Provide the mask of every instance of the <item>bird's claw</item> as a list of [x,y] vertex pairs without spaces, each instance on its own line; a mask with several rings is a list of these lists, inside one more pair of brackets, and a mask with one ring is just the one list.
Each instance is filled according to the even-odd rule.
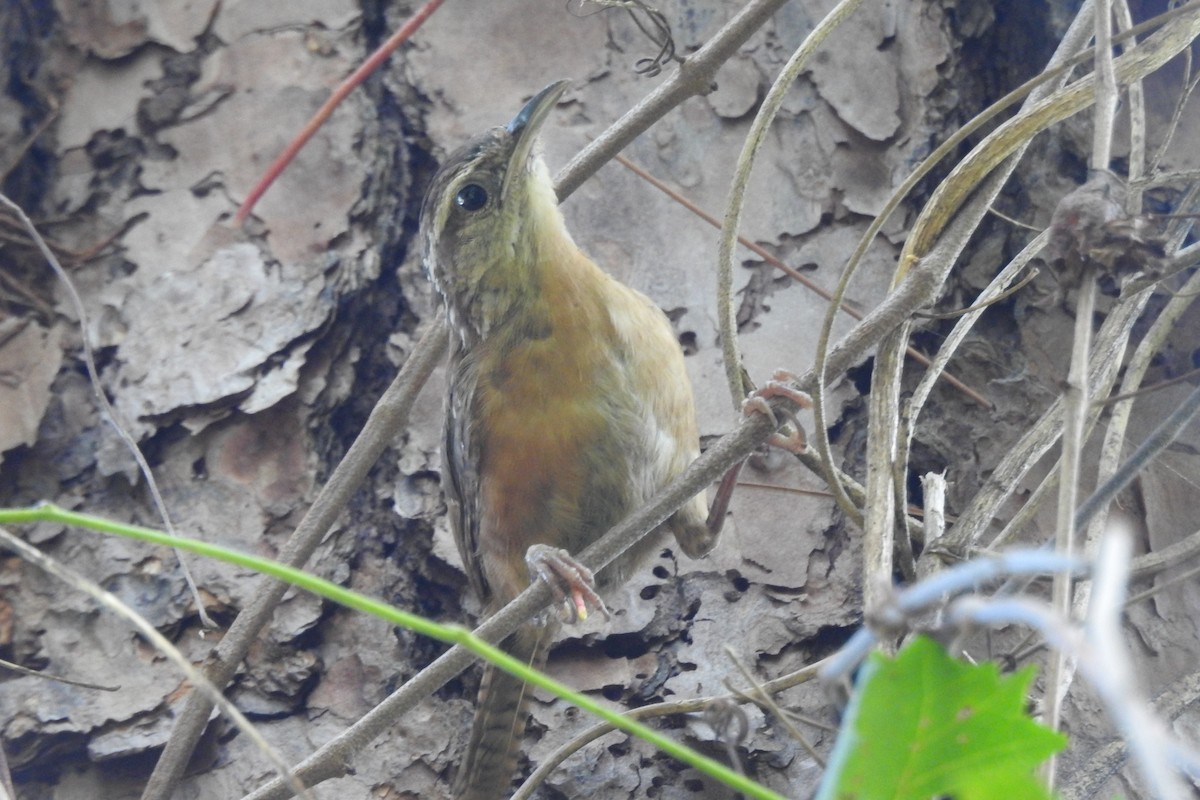
[[603,614],[607,620],[611,615],[595,588],[594,574],[574,558],[567,550],[543,544],[535,544],[527,550],[526,561],[530,571],[531,579],[544,581],[554,594],[560,607],[565,613],[564,621],[569,624],[587,619],[589,606]]
[[[812,404],[811,397],[793,384],[798,380],[795,375],[785,370],[775,370],[771,380],[753,392],[742,403],[742,413],[748,416],[755,413],[764,414],[777,428],[780,424],[768,400],[775,397],[784,397],[802,408],[810,408]],[[806,436],[803,429],[792,413],[788,413],[788,423],[784,425],[783,430],[775,432],[768,438],[767,443],[794,454],[804,453],[806,449]]]

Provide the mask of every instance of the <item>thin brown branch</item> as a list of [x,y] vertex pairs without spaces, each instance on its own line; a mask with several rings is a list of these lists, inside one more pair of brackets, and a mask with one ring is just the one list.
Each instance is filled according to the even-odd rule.
[[[448,340],[443,315],[439,315],[419,342],[397,376],[373,409],[364,427],[281,551],[278,560],[290,566],[303,566],[397,432],[403,429],[419,391],[444,355]],[[214,684],[224,688],[270,618],[289,585],[283,582],[265,579],[252,604],[240,613],[207,662],[206,677]],[[211,698],[194,691],[188,698],[169,740],[143,793],[143,800],[166,800],[186,767],[196,743],[206,727],[212,707]]]
[[92,690],[108,692],[120,692],[121,686],[106,686],[73,679],[32,669],[4,660],[0,660],[0,668],[28,676],[50,681]]
[[572,193],[591,175],[668,112],[690,97],[710,92],[717,71],[755,31],[759,29],[788,0],[751,0],[708,42],[695,53],[687,57],[681,67],[586,147],[561,170],[556,179],[559,200],[563,200]]
[[[92,390],[102,415],[118,436],[135,461],[144,480],[155,508],[167,531],[175,536],[176,531],[155,477],[137,442],[129,431],[129,426],[123,417],[109,401],[101,383],[89,335],[90,327],[86,310],[81,297],[69,275],[23,209],[0,192],[0,203],[13,213],[63,286],[79,324],[84,362]],[[217,627],[207,613],[197,586],[182,553],[176,548],[175,554],[180,570],[192,597],[199,619],[206,628]]]
[[[530,796],[533,789],[545,782],[551,773],[568,758],[588,744],[617,729],[609,723],[605,722],[597,724],[564,744],[544,759],[513,796],[512,800],[524,800]],[[643,720],[674,715],[700,712],[713,703],[725,701],[752,702],[751,698],[736,692],[721,696],[713,696],[653,704],[629,711],[624,716],[632,719]],[[815,677],[826,661],[822,660],[763,684],[760,689],[766,693],[775,694],[806,682]]]

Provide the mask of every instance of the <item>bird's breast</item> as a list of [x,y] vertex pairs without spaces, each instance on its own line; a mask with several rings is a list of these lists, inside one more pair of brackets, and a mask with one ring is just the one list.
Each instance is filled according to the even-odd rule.
[[478,443],[480,534],[481,561],[488,565],[489,582],[501,596],[528,584],[523,559],[530,545],[548,542],[576,553],[628,513],[631,504],[630,463],[644,448],[639,425],[630,409],[636,404],[622,347],[614,330],[603,287],[584,294],[577,285],[558,292],[552,303],[530,310],[527,319],[515,318],[481,345],[477,353],[471,437]]

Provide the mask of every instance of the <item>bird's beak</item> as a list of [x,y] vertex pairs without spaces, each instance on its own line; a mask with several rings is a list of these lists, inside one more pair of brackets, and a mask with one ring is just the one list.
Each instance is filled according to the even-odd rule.
[[569,86],[569,81],[563,80],[550,84],[531,98],[521,110],[505,128],[513,138],[513,147],[505,174],[502,192],[505,197],[509,195],[510,187],[517,176],[523,176],[538,133],[555,105]]

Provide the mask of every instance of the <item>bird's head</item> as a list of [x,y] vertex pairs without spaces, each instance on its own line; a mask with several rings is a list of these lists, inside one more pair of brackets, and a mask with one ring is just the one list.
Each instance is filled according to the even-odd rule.
[[[511,305],[524,292],[537,291],[531,269],[545,236],[567,236],[550,176],[536,146],[538,133],[569,83],[559,80],[537,93],[507,125],[490,129],[449,155],[434,177],[422,207],[420,227],[425,263],[436,287],[444,296],[453,318],[474,315],[481,307],[494,308]],[[486,320],[476,320],[474,325],[488,326]]]

